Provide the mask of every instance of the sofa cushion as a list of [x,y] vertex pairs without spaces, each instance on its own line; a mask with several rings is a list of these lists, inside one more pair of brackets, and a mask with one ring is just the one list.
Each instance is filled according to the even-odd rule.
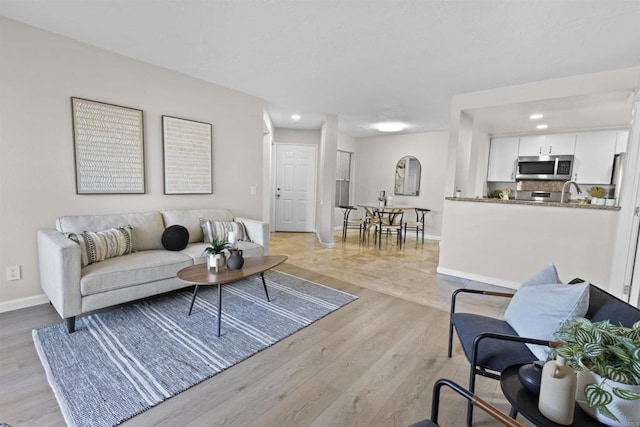
[[171,251],[179,251],[183,249],[187,246],[189,238],[189,234],[188,230],[184,227],[180,225],[173,225],[164,230],[161,240],[164,248]]
[[204,236],[204,242],[209,243],[218,240],[229,241],[229,233],[233,231],[236,235],[236,241],[247,240],[247,234],[244,226],[241,222],[225,221],[214,221],[201,218],[200,221],[201,226]]
[[133,251],[137,251],[155,249],[163,249],[161,241],[161,237],[165,227],[162,215],[158,212],[149,212],[145,213],[136,213],[105,215],[87,215],[65,216],[58,218],[56,222],[56,226],[57,230],[63,233],[81,233],[87,231],[97,231],[126,226],[128,225],[132,226],[132,247]]
[[611,320],[617,325],[621,325],[627,327],[631,327],[635,322],[640,321],[640,309],[633,306],[603,290],[592,284],[590,285],[589,308],[585,317],[594,322],[605,320]]
[[[558,278],[555,266],[549,265],[539,272],[520,287],[512,298],[505,312],[504,319],[515,330],[519,336],[550,341],[554,340],[554,332],[565,322],[576,317],[584,317],[589,307],[589,283],[583,283],[568,285],[557,283]],[[548,347],[526,344],[539,360],[546,360],[550,350]]]
[[150,250],[137,252],[117,258],[108,259],[103,262],[89,265],[81,271],[80,287],[82,296],[86,296],[164,279],[175,277],[178,270],[194,264],[192,258],[182,253],[163,250]]
[[132,230],[130,226],[126,226],[97,232],[68,233],[67,236],[79,244],[81,253],[81,267],[85,267],[96,262],[100,262],[106,259],[117,257],[132,253]]
[[166,227],[177,224],[186,227],[189,232],[189,243],[201,242],[205,239],[200,224],[200,218],[217,221],[233,221],[234,219],[232,212],[226,209],[192,209],[186,210],[166,210],[161,212],[164,219],[164,223]]
[[[500,372],[509,365],[531,363],[537,359],[524,343],[490,339],[486,338],[480,342],[479,347],[477,364],[482,367]],[[494,333],[514,336],[518,334],[504,320],[468,313],[454,313],[450,318],[456,330],[464,352],[468,360],[471,361],[474,339],[482,333]]]

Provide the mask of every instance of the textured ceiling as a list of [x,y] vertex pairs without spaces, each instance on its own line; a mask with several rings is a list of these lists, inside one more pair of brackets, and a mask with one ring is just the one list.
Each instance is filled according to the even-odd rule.
[[[510,1],[490,0],[456,1],[401,0],[371,1],[235,0],[231,1],[177,0],[1,0],[1,15],[115,52],[237,90],[264,99],[276,127],[318,128],[326,114],[338,114],[341,131],[355,137],[376,134],[370,125],[385,120],[406,122],[411,132],[448,129],[451,97],[457,94],[555,78],[617,69],[640,65],[640,0],[560,1]],[[290,117],[292,113],[302,114],[302,120],[295,124]]]

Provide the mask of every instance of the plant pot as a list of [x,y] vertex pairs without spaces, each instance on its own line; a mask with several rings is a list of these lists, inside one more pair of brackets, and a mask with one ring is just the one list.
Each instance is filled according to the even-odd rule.
[[[600,422],[609,426],[636,427],[640,425],[640,401],[636,400],[625,400],[618,397],[611,392],[612,387],[624,389],[640,393],[640,386],[623,384],[608,379],[604,380],[601,376],[585,367],[584,369],[577,373],[576,401],[582,410]],[[596,409],[588,406],[584,394],[584,388],[589,384],[595,384],[599,385],[605,390],[611,393],[613,399],[606,407],[619,421],[614,420],[606,416]]]
[[207,256],[208,268],[214,270],[217,272],[222,271],[226,269],[226,254],[211,254]]

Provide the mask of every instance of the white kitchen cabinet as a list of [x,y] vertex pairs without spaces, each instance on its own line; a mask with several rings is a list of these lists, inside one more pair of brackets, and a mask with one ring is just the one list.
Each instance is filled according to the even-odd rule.
[[586,184],[610,184],[613,170],[613,165],[616,148],[617,131],[580,132],[577,136],[573,169],[573,180],[579,183]]
[[487,181],[494,182],[515,182],[515,164],[518,156],[519,146],[519,137],[498,137],[491,139],[488,170],[487,177]]
[[574,154],[576,139],[576,134],[552,134],[550,135],[545,135],[525,136],[520,138],[519,151],[519,156],[561,155],[570,155]]
[[537,156],[542,155],[546,139],[546,135],[537,135],[533,136],[526,136],[520,137],[519,152],[518,151],[519,156]]

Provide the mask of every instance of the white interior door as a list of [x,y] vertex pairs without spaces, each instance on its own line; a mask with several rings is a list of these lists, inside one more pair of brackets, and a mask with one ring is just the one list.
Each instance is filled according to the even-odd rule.
[[314,232],[315,216],[316,149],[314,145],[276,144],[275,214],[275,231],[304,232]]

